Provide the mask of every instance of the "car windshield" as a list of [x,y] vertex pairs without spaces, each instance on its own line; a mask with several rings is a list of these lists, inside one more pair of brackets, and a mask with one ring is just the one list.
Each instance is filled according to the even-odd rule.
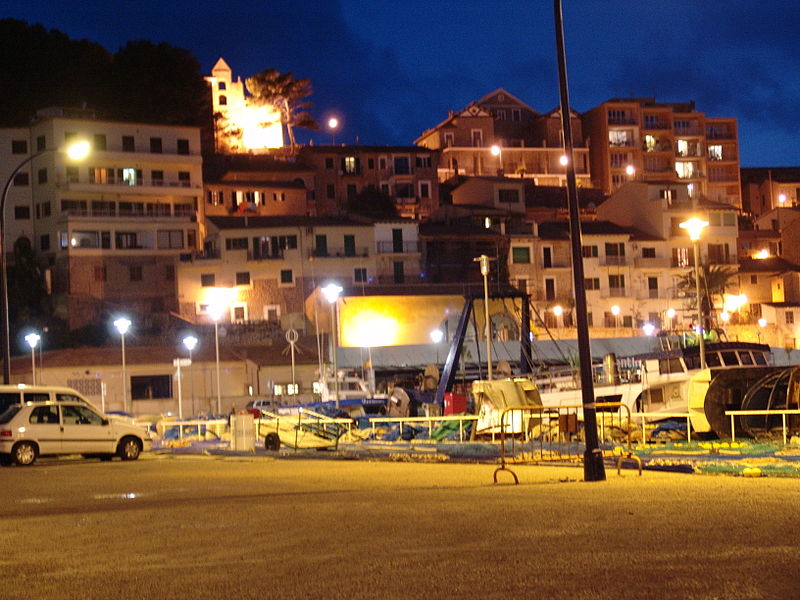
[[10,422],[13,417],[17,414],[22,407],[18,405],[9,407],[4,413],[0,414],[0,424],[5,424]]

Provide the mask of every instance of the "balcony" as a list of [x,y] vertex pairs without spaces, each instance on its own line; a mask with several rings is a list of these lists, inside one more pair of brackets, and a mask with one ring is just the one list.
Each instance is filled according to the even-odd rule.
[[667,130],[671,129],[669,121],[665,120],[653,120],[646,118],[645,116],[642,129],[647,130]]
[[377,244],[377,254],[405,254],[420,253],[420,245],[419,241],[400,242],[380,241]]
[[735,139],[735,135],[732,131],[722,130],[708,129],[706,135],[707,139],[712,140],[731,140]]
[[220,254],[217,249],[200,252],[195,251],[180,254],[180,262],[190,262],[206,260],[220,259]]
[[613,115],[609,115],[608,120],[608,125],[634,125],[638,122],[635,117],[628,115],[619,116]]
[[627,288],[621,287],[602,288],[600,296],[602,298],[622,298],[628,296]]
[[565,260],[552,260],[548,262],[541,261],[540,268],[545,269],[567,269],[571,268],[570,262]]
[[339,247],[337,248],[311,248],[308,253],[309,258],[364,258],[369,256],[368,247],[347,248],[343,247]]
[[264,251],[264,252],[250,250],[247,254],[247,260],[250,261],[275,260],[284,259],[284,250],[279,250],[275,252]]
[[636,257],[634,260],[634,266],[637,268],[653,269],[658,268],[669,268],[671,265],[671,259],[668,257]]
[[602,266],[625,266],[628,264],[625,256],[606,256],[601,259],[600,264]]

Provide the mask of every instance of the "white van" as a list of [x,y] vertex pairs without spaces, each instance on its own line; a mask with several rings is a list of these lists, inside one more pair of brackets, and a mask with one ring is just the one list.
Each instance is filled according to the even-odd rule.
[[80,402],[88,405],[96,410],[100,410],[74,389],[66,387],[21,384],[0,384],[0,413],[4,412],[9,406],[26,402]]

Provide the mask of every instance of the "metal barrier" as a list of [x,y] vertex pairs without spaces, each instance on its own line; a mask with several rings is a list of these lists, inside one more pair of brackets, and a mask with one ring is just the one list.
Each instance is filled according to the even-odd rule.
[[[345,429],[350,435],[353,421],[349,418],[334,418],[326,416],[308,409],[302,409],[295,415],[280,416],[266,411],[262,411],[262,418],[257,420],[256,427],[257,435],[262,436],[262,425],[269,433],[281,434],[281,422],[293,430],[295,437],[293,446],[295,450],[299,449],[298,437],[301,432],[308,432],[321,438],[330,439],[338,450],[339,439]],[[335,427],[334,431],[330,431],[330,426]]]
[[687,442],[691,442],[691,415],[688,413],[678,413],[650,412],[637,412],[630,415],[635,418],[641,418],[642,436],[642,443],[647,444],[645,427],[648,418],[664,419],[671,418],[685,418],[687,425]]
[[787,415],[800,415],[800,409],[768,410],[739,410],[725,411],[725,416],[730,416],[731,422],[731,441],[735,441],[735,416],[758,416],[781,415],[782,419],[782,424],[783,444],[787,445]]
[[190,437],[194,435],[201,436],[205,437],[208,432],[212,432],[220,439],[223,433],[229,428],[229,421],[226,419],[203,419],[185,420],[163,419],[156,422],[156,432],[163,438],[167,431],[177,428],[178,435],[178,439],[182,441],[186,437]]
[[[554,462],[558,461],[575,462],[582,460],[580,453],[579,412],[584,408],[581,404],[554,407],[534,406],[506,407],[500,414],[500,466],[494,472],[494,482],[498,483],[498,473],[503,470],[512,474],[515,484],[519,483],[516,473],[508,467],[507,447],[506,440],[510,424],[515,420],[506,417],[516,412],[521,413],[519,421],[523,423],[522,434],[522,460],[517,455],[517,435],[510,431],[510,453],[516,462],[528,461],[533,462]],[[628,406],[619,402],[603,402],[594,404],[597,409],[616,409],[611,412],[598,410],[601,449],[607,457],[605,444],[607,430],[624,432],[624,454],[612,454],[618,457],[617,465],[619,473],[623,459],[627,458],[638,462],[640,476],[642,471],[641,460],[632,454],[631,441],[631,414]],[[525,458],[525,444],[531,442],[529,458]],[[537,455],[534,451],[534,445],[538,442]]]
[[450,415],[447,416],[409,417],[374,417],[369,419],[372,430],[374,436],[376,432],[376,424],[383,423],[398,423],[401,436],[403,429],[403,423],[427,423],[430,437],[432,434],[435,423],[457,421],[459,424],[459,442],[464,442],[464,421],[478,421],[477,415]]

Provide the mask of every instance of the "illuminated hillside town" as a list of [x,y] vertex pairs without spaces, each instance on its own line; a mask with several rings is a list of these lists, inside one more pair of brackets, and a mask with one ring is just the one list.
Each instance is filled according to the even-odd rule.
[[[209,128],[100,119],[92,107],[40,107],[28,126],[0,129],[0,176],[7,181],[4,248],[14,294],[22,268],[33,268],[50,309],[68,331],[104,330],[94,347],[54,348],[44,330],[32,364],[40,364],[37,381],[70,386],[108,407],[146,414],[175,410],[175,357],[192,357],[192,410],[215,412],[262,395],[283,406],[319,395],[319,376],[338,360],[338,368],[361,371],[373,394],[405,379],[419,384],[428,365],[442,367],[454,339],[474,347],[461,356],[461,368],[476,370],[487,358],[489,371],[525,373],[520,356],[549,365],[575,362],[560,344],[577,338],[566,193],[568,164],[574,166],[582,230],[582,260],[590,337],[619,358],[646,352],[677,339],[690,343],[732,340],[790,350],[800,347],[800,262],[798,197],[800,168],[741,169],[736,118],[705,114],[694,102],[663,102],[653,97],[612,98],[584,112],[569,111],[574,151],[565,154],[560,107],[532,107],[502,87],[430,121],[432,125],[404,146],[334,143],[347,124],[344,114],[319,125],[269,87],[287,76],[273,71],[243,80],[221,57],[205,78]],[[33,383],[35,373],[22,337],[24,310],[13,309],[10,381]],[[78,140],[90,142],[90,155],[78,161],[59,151]],[[318,127],[317,142],[297,143],[293,127]],[[476,299],[472,326],[462,324],[465,298]],[[694,216],[705,224],[696,240],[689,236],[684,225]],[[107,329],[120,315],[130,322],[130,329]],[[298,97],[311,94],[308,80],[289,80],[303,88]],[[118,350],[125,343],[125,375],[120,374]],[[332,284],[339,290],[332,300],[324,292]]]

